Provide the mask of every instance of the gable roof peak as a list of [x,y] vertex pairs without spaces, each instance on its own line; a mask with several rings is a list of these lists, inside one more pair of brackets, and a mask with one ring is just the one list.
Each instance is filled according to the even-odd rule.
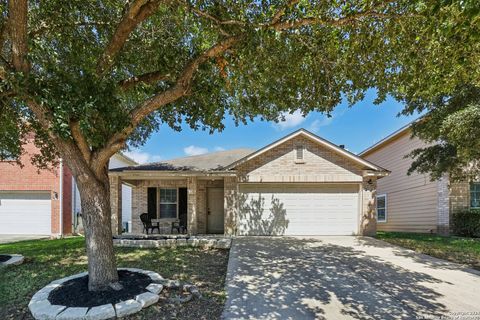
[[382,172],[386,172],[389,171],[385,169],[376,165],[371,162],[366,160],[335,144],[311,132],[304,128],[300,128],[264,147],[234,162],[224,169],[233,169],[240,164],[250,160],[266,152],[287,141],[300,135],[302,135],[323,146],[357,163],[362,165],[367,168],[371,170]]

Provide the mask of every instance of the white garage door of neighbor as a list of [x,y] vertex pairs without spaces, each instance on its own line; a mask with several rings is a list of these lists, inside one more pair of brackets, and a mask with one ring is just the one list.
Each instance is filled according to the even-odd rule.
[[51,235],[51,197],[49,192],[38,193],[28,192],[13,192],[9,193],[0,193],[0,234],[26,234]]
[[299,185],[255,185],[240,185],[239,233],[243,235],[352,235],[358,233],[358,185],[319,185],[315,186]]

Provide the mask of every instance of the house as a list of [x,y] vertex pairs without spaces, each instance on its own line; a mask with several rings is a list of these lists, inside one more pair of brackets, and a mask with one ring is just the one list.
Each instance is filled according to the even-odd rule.
[[412,137],[411,123],[388,136],[359,154],[362,158],[375,163],[391,171],[390,175],[378,181],[377,186],[377,230],[388,231],[394,231],[448,234],[451,214],[456,211],[471,208],[480,208],[480,182],[453,182],[446,176],[439,180],[431,181],[428,174],[413,173],[409,176],[407,172],[412,162],[410,158],[404,157],[415,149],[428,146],[425,142],[416,137]]
[[[33,138],[30,138],[24,147],[25,151],[21,159],[22,166],[18,165],[14,159],[7,161],[0,161],[0,234],[21,234],[55,236],[66,234],[71,234],[78,225],[78,214],[81,210],[79,194],[70,170],[61,160],[57,167],[49,169],[39,169],[31,164],[31,157],[40,152],[33,143]],[[110,167],[116,167],[137,164],[120,153],[113,156],[110,162]],[[125,219],[129,219],[128,205],[131,201],[131,193],[128,186],[123,186],[123,200],[127,209],[124,213]]]
[[178,218],[191,234],[266,235],[333,235],[374,234],[376,229],[375,214],[376,180],[389,174],[387,170],[305,130],[301,129],[259,150],[239,149],[177,159],[163,162],[118,168],[110,170],[111,199],[113,228],[115,233],[122,232],[120,222],[122,205],[120,189],[123,183],[132,186],[132,233],[144,232],[139,216],[143,213],[167,223]]

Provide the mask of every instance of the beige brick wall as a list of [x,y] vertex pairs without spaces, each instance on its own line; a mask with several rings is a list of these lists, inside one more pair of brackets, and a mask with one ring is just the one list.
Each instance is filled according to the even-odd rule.
[[437,181],[437,195],[438,193],[437,200],[437,233],[445,235],[449,234],[450,215],[449,200],[449,194],[448,179],[449,181],[447,174]]
[[[303,136],[298,136],[280,145],[237,167],[241,182],[340,182],[362,182],[362,167],[356,163],[318,144]],[[304,146],[304,163],[295,163],[295,151],[297,146]]]
[[175,188],[187,187],[187,179],[169,179],[165,180],[149,180],[139,181],[137,185],[132,188],[132,233],[143,233],[143,226],[140,220],[140,214],[148,211],[147,193],[148,187]]
[[224,226],[225,234],[234,235],[236,232],[237,227],[236,222],[236,215],[238,208],[238,198],[237,181],[237,177],[226,177],[224,183],[224,203],[225,217]]
[[450,182],[449,198],[450,202],[450,215],[460,210],[469,209],[470,207],[470,184],[467,182]]
[[116,176],[110,176],[109,180],[110,184],[110,200],[111,214],[112,234],[115,235],[121,234],[122,230],[121,220],[122,210],[122,186],[121,179]]
[[[188,216],[187,214],[189,233],[193,234],[202,233],[207,233],[207,189],[211,187],[223,188],[223,180],[199,179],[196,177],[190,177],[184,179],[148,180],[140,182],[132,188],[132,233],[142,233],[143,227],[140,220],[140,214],[148,211],[147,196],[147,191],[149,187],[171,188],[188,188]],[[115,195],[112,194],[112,200]]]
[[365,177],[361,185],[360,196],[361,206],[359,232],[360,235],[370,236],[374,236],[376,233],[376,190],[377,182],[375,177]]

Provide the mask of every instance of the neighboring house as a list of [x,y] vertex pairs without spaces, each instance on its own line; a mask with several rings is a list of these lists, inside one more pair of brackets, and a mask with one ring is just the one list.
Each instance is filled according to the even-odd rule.
[[373,162],[391,171],[390,175],[377,182],[377,230],[448,234],[451,214],[458,210],[472,208],[480,208],[480,182],[450,182],[448,176],[436,181],[431,181],[428,174],[411,173],[410,177],[407,173],[413,159],[404,157],[415,149],[428,146],[424,141],[412,136],[411,125],[407,125],[372,146],[359,154],[363,158]]
[[[0,234],[23,234],[56,236],[64,234],[72,234],[76,215],[79,208],[79,197],[72,196],[75,182],[68,167],[61,161],[59,165],[51,169],[39,169],[31,164],[31,157],[39,152],[31,139],[24,147],[25,151],[21,159],[22,166],[18,165],[15,160],[9,161],[0,161]],[[137,164],[120,153],[111,158],[111,167]],[[124,197],[128,200],[129,196],[127,193]]]
[[305,130],[301,129],[259,150],[239,149],[183,158],[162,162],[114,169],[110,171],[112,218],[114,232],[120,232],[122,202],[119,191],[123,182],[133,186],[132,215],[133,233],[143,233],[140,214],[145,213],[167,224],[177,218],[190,234],[202,234],[206,233],[246,235],[333,235],[374,234],[376,230],[375,215],[375,196],[376,180],[388,174],[388,171],[337,146]]

